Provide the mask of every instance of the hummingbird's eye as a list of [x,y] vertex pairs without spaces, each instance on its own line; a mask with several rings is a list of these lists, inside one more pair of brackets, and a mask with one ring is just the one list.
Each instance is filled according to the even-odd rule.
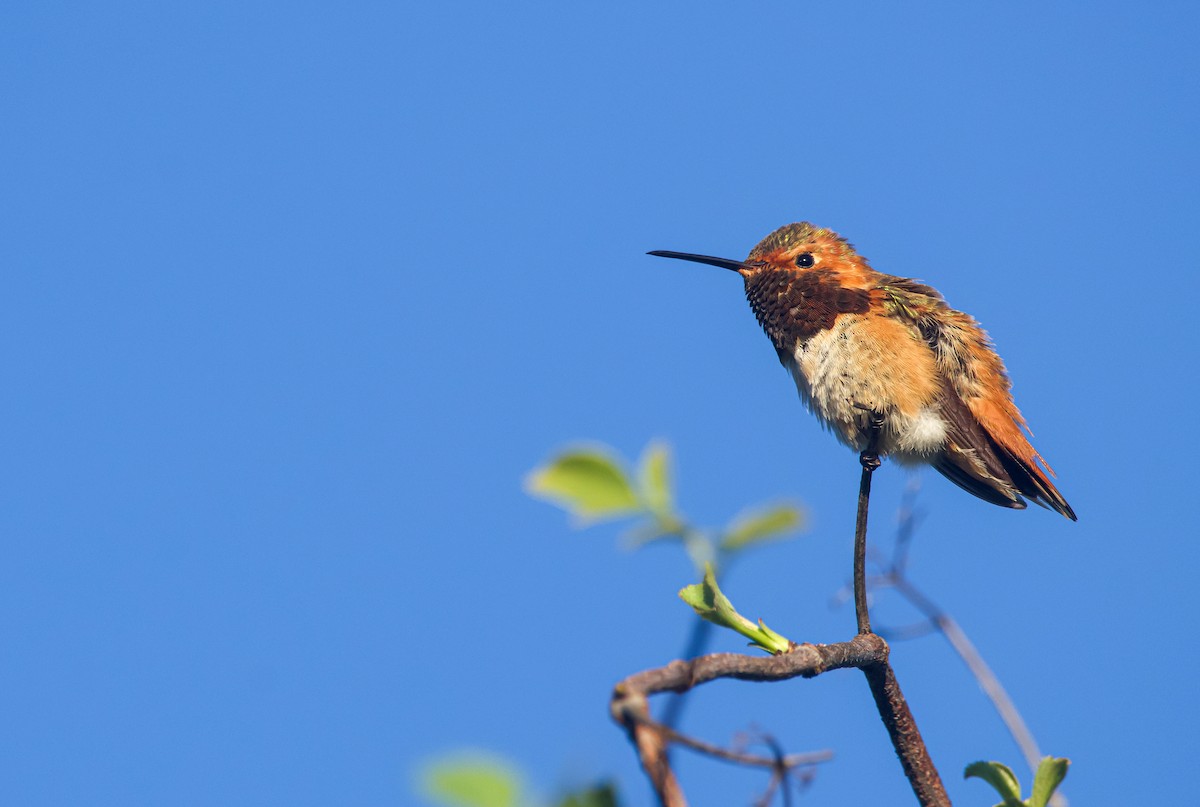
[[795,262],[798,267],[805,268],[809,268],[815,265],[815,257],[810,253],[805,252],[796,257]]

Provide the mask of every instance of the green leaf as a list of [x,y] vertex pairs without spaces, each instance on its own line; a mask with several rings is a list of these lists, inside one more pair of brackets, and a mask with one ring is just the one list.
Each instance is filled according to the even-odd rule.
[[620,463],[605,448],[578,449],[565,452],[526,476],[525,485],[528,494],[554,501],[584,521],[593,521],[630,515],[643,510],[641,503]]
[[623,548],[631,550],[639,549],[648,544],[658,541],[666,540],[681,541],[683,537],[681,533],[665,530],[663,525],[656,519],[650,519],[636,522],[620,535]]
[[803,513],[796,505],[782,504],[739,516],[728,528],[720,543],[720,548],[727,552],[738,551],[754,543],[781,538],[799,529],[803,522]]
[[702,533],[691,529],[684,524],[655,517],[635,523],[621,534],[621,538],[623,547],[630,550],[639,549],[648,544],[666,540],[686,543],[698,536],[704,537]]
[[1050,799],[1067,774],[1070,761],[1064,758],[1055,758],[1048,756],[1042,759],[1035,774],[1031,796],[1029,803],[1032,807],[1046,807]]
[[680,590],[678,595],[683,601],[694,609],[699,616],[715,624],[736,630],[744,635],[748,632],[755,630],[755,625],[736,611],[731,602],[721,591],[716,581],[711,563],[706,565],[702,583],[687,586]]
[[646,506],[661,519],[665,521],[674,521],[674,511],[673,483],[670,464],[670,449],[665,443],[651,443],[644,451],[639,463],[639,479],[642,498]]
[[555,807],[618,807],[619,803],[616,788],[612,783],[605,782],[574,793],[568,794],[556,803]]
[[767,639],[770,646],[766,649],[777,648],[783,648],[777,652],[785,652],[790,648],[791,644],[789,640],[766,626],[762,619],[759,619],[757,623],[758,631]]
[[757,625],[739,614],[728,599],[720,590],[716,582],[711,563],[705,565],[705,574],[701,583],[688,586],[679,591],[678,596],[686,603],[693,608],[700,617],[717,625],[731,629],[748,638],[755,644],[773,654],[785,653],[792,647],[792,643],[784,637],[766,627],[760,619]]
[[977,761],[967,766],[964,772],[964,780],[974,777],[982,779],[993,787],[1003,799],[1002,807],[1026,807],[1020,796],[1020,788],[1018,780],[1012,770],[1002,763],[997,762]]
[[466,753],[443,759],[430,764],[423,775],[425,793],[431,798],[449,807],[517,807],[520,801],[521,785],[519,773],[512,765],[498,758],[481,753]]

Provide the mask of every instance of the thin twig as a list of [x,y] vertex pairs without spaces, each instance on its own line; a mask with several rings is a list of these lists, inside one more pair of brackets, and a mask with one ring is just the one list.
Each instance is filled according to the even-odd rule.
[[[896,640],[914,638],[933,632],[941,633],[964,662],[990,701],[1016,743],[1031,772],[1036,772],[1043,756],[1036,741],[1016,706],[999,680],[957,622],[910,581],[906,575],[907,562],[917,516],[913,503],[916,487],[909,485],[901,511],[891,566],[882,576],[871,581],[872,585],[892,588],[925,616],[924,622],[899,628],[892,628],[884,632],[887,637]],[[1051,797],[1050,807],[1067,807],[1067,798],[1057,790]]]
[[919,476],[911,475],[904,490],[898,515],[898,523],[895,542],[893,546],[893,556],[890,570],[901,575],[906,571],[909,549],[914,536],[917,524],[922,514],[917,511],[915,505],[917,496],[920,490]]
[[950,804],[890,666],[887,644],[877,634],[859,634],[847,642],[825,645],[802,644],[785,654],[763,657],[726,653],[712,654],[638,673],[623,680],[614,689],[610,707],[614,720],[626,728],[637,747],[643,765],[662,804],[672,807],[686,803],[671,770],[665,753],[674,733],[649,718],[648,696],[666,692],[687,692],[695,687],[720,678],[765,682],[816,676],[834,669],[858,668],[864,671],[876,700],[877,707],[915,794],[923,807],[944,807]]
[[[676,660],[664,666],[631,675],[615,686],[612,707],[619,710],[628,702],[663,692],[684,692],[710,681],[723,678],[762,682],[786,680],[797,677],[814,677],[834,669],[855,668],[886,661],[887,645],[879,636],[869,634],[857,636],[847,642],[819,645],[805,643],[786,653],[773,656],[754,656],[731,653],[715,653],[684,661]],[[620,714],[614,714],[619,722],[623,722]]]
[[[993,706],[1015,742],[1031,771],[1036,772],[1042,758],[1042,754],[1033,735],[1016,706],[998,678],[959,625],[949,614],[942,610],[905,578],[899,577],[892,580],[892,587],[902,596],[925,615],[934,628],[944,636],[966,665]],[[1057,792],[1052,796],[1051,803],[1055,807],[1066,807],[1066,798]]]
[[786,761],[786,757],[780,744],[771,735],[764,735],[762,741],[771,749],[775,763],[772,770],[772,775],[763,794],[755,803],[756,807],[769,807],[776,791],[782,786],[782,797],[783,807],[791,807],[791,793],[787,785],[790,769]]
[[[649,717],[648,696],[664,692],[685,693],[698,686],[721,677],[752,681],[778,681],[798,677],[813,677],[834,669],[853,667],[863,670],[880,715],[915,795],[922,807],[949,807],[950,803],[889,662],[887,642],[871,632],[866,599],[866,532],[872,471],[879,467],[878,442],[883,422],[882,414],[871,412],[867,448],[859,455],[862,467],[854,547],[854,590],[858,635],[848,642],[826,645],[801,644],[778,656],[762,657],[723,653],[701,656],[632,675],[616,685],[609,705],[614,720],[625,728],[636,747],[642,764],[663,807],[680,807],[686,803],[666,753],[672,741],[717,757],[747,764],[744,756],[682,735]],[[777,760],[766,760],[767,764],[778,772]]]
[[726,653],[711,654],[686,661],[675,661],[663,667],[645,671],[628,677],[615,686],[609,708],[615,721],[625,728],[638,751],[639,759],[663,807],[685,807],[686,800],[671,768],[667,751],[674,733],[649,717],[648,696],[668,692],[684,693],[706,682],[721,678],[755,681],[778,681],[798,677],[812,677],[833,669],[863,666],[881,659],[886,663],[887,644],[876,635],[856,636],[851,642],[828,645],[801,645],[782,655],[765,657]]
[[638,751],[639,759],[663,807],[686,807],[687,803],[677,779],[671,767],[667,751],[669,744],[658,731],[649,726],[642,725],[633,720],[628,727],[630,737]]
[[909,641],[940,632],[939,626],[928,620],[922,620],[915,623],[898,627],[889,627],[885,629],[881,629],[877,632],[890,642],[897,641]]
[[805,765],[813,765],[829,761],[835,756],[831,750],[790,754],[786,755],[762,756],[729,749],[694,738],[669,728],[651,718],[633,717],[637,721],[658,731],[670,742],[711,757],[732,763],[756,767],[776,768],[781,766],[788,769]]
[[[693,626],[686,645],[682,654],[682,658],[693,658],[702,654],[708,645],[714,624],[702,619],[697,616],[693,621]],[[662,724],[670,728],[675,728],[679,726],[687,696],[682,693],[671,696],[663,710]]]
[[789,807],[791,803],[790,792],[786,785],[786,773],[778,769],[773,770],[767,786],[763,793],[754,803],[754,807],[769,807],[774,797],[776,791],[783,785],[782,794],[783,795],[784,807]]
[[[915,794],[922,805],[949,805],[948,797],[891,667],[885,656],[882,661],[862,667],[883,722]],[[854,599],[859,636],[871,636],[865,569],[866,561],[866,536],[872,475],[879,466],[878,444],[883,424],[883,414],[872,410],[869,418],[866,448],[859,454],[862,470],[857,508],[853,566]]]
[[871,634],[871,629],[867,601],[865,578],[866,548],[866,534],[872,474],[881,465],[878,453],[878,443],[883,421],[882,415],[877,412],[870,412],[867,447],[860,455],[860,462],[862,466],[856,521],[853,567],[855,607],[859,634]]
[[885,725],[909,782],[922,807],[950,807],[949,799],[910,710],[900,688],[890,664],[886,663],[863,668],[881,717]]

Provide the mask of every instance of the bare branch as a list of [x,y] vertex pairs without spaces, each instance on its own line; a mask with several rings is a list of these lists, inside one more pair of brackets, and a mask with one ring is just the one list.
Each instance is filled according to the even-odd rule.
[[[915,794],[922,805],[949,805],[949,799],[892,669],[885,656],[882,662],[862,667],[873,695],[878,711]],[[853,581],[856,616],[859,635],[871,635],[865,568],[866,564],[866,535],[872,474],[880,465],[877,449],[884,418],[882,413],[871,411],[869,417],[866,448],[859,454],[862,470],[857,509],[853,564]]]
[[868,443],[866,449],[861,452],[860,461],[862,468],[856,519],[853,566],[854,597],[858,630],[859,634],[870,634],[871,630],[867,600],[867,588],[865,582],[866,544],[866,534],[872,475],[881,463],[878,453],[878,442],[883,423],[883,414],[871,411],[869,420]]
[[[924,615],[925,621],[912,625],[882,631],[887,637],[897,640],[910,639],[933,632],[941,633],[956,651],[977,681],[1016,743],[1030,770],[1036,772],[1043,756],[1036,741],[1020,713],[997,677],[955,620],[908,580],[906,573],[908,557],[918,516],[913,503],[918,486],[910,485],[906,492],[899,516],[897,535],[890,567],[881,576],[870,581],[872,586],[892,588]],[[1050,807],[1067,807],[1067,798],[1058,791],[1051,796]]]
[[[644,671],[628,677],[614,687],[610,708],[614,720],[625,728],[638,751],[640,761],[661,803],[667,807],[677,807],[687,804],[669,763],[667,751],[671,742],[676,741],[690,748],[727,760],[775,767],[775,760],[758,756],[753,763],[734,758],[736,754],[684,736],[650,719],[647,699],[651,695],[668,692],[683,693],[709,681],[724,678],[753,681],[779,681],[799,677],[813,677],[829,670],[887,662],[887,645],[878,636],[861,635],[848,642],[831,645],[804,644],[785,654],[765,657],[726,653],[712,654],[687,661],[674,661],[664,667]],[[818,758],[797,759],[796,764],[816,762]]]
[[949,807],[950,803],[939,774],[930,757],[907,703],[902,694],[890,664],[885,663],[863,669],[873,694],[876,704],[910,784],[921,806],[936,805],[940,807]]
[[[787,680],[798,677],[810,678],[835,669],[858,668],[865,672],[879,711],[921,805],[949,805],[948,800],[890,666],[887,645],[877,634],[860,634],[847,642],[824,645],[802,644],[785,654],[763,657],[727,653],[711,654],[687,661],[674,661],[666,666],[631,675],[615,686],[610,706],[614,720],[627,729],[638,748],[642,763],[664,806],[685,803],[666,757],[666,747],[682,735],[653,721],[649,715],[648,696],[666,692],[685,692],[718,678],[763,682]],[[715,747],[689,738],[684,745],[710,754]],[[742,762],[726,752],[711,755]],[[773,765],[775,761],[761,758],[758,764]]]
[[[682,655],[683,658],[693,658],[701,655],[707,647],[714,624],[696,616],[693,622],[692,629]],[[668,701],[663,714],[662,723],[669,728],[675,728],[679,726],[686,700],[684,694],[677,694]]]
[[860,455],[862,471],[856,519],[853,577],[858,634],[851,641],[827,645],[794,644],[786,652],[766,658],[735,654],[712,654],[631,675],[615,686],[609,707],[614,720],[626,729],[639,752],[639,756],[661,802],[666,807],[686,804],[666,751],[673,741],[727,761],[770,766],[774,775],[763,799],[769,800],[779,783],[786,779],[787,771],[777,758],[752,757],[686,737],[649,718],[648,696],[664,692],[685,693],[700,685],[719,678],[755,681],[778,681],[798,677],[814,677],[828,671],[850,667],[861,669],[866,677],[880,715],[915,795],[922,807],[949,807],[950,803],[889,662],[887,642],[871,632],[867,601],[866,566],[866,532],[872,474],[881,464],[876,450],[883,419],[881,413],[871,412],[867,447]]
[[[944,636],[961,658],[977,681],[1016,743],[1030,770],[1036,772],[1043,756],[1036,741],[1012,699],[977,649],[954,619],[938,607],[918,589],[904,577],[898,576],[891,581],[894,589],[925,615],[935,630]],[[1051,804],[1055,807],[1066,807],[1066,798],[1057,792],[1051,798]]]
[[775,656],[753,656],[729,653],[708,654],[688,661],[676,660],[663,667],[647,670],[628,677],[614,687],[612,707],[617,722],[624,722],[619,712],[627,698],[651,695],[664,692],[684,692],[706,682],[720,678],[754,681],[779,681],[797,677],[813,677],[830,670],[852,667],[861,668],[868,665],[887,662],[887,644],[875,634],[858,635],[848,642],[824,645],[802,644],[787,653]]
[[660,733],[653,728],[634,721],[628,727],[630,737],[638,751],[640,761],[663,807],[686,807],[686,800],[670,765],[668,754],[668,744]]

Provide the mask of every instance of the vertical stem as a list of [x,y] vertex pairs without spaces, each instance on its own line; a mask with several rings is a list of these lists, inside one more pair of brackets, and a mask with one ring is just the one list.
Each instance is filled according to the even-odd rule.
[[889,661],[863,668],[879,712],[907,778],[921,807],[949,807],[950,803],[939,774],[930,757],[911,712],[901,691]]
[[656,730],[643,724],[634,724],[628,729],[638,751],[640,760],[662,807],[687,807],[687,803],[680,785],[670,765],[667,751],[670,743]]
[[[907,778],[922,807],[950,807],[949,799],[890,665],[886,658],[881,662],[863,668],[879,712]],[[859,456],[862,467],[856,523],[854,555],[854,594],[859,635],[872,634],[867,604],[865,576],[866,535],[872,474],[879,467],[878,444],[883,422],[883,413],[872,411],[868,420],[867,445]]]
[[[711,634],[713,624],[696,616],[692,630],[682,656],[683,660],[689,660],[702,655],[707,647]],[[665,708],[660,722],[668,728],[674,729],[678,728],[685,702],[689,692],[678,693],[672,694]]]
[[878,454],[878,443],[883,421],[883,414],[872,411],[870,415],[868,430],[868,441],[866,449],[860,454],[860,462],[862,466],[855,533],[853,577],[855,607],[859,634],[871,634],[865,578],[866,534],[872,474],[880,465]]

